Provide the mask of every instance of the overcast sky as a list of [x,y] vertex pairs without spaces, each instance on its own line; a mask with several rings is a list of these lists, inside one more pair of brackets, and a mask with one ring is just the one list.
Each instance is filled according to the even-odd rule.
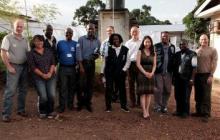
[[[142,5],[145,4],[152,7],[151,11],[151,15],[159,19],[160,20],[164,20],[168,19],[169,20],[174,24],[178,24],[182,23],[182,18],[188,14],[196,5],[196,0],[125,0],[125,8],[127,8],[131,11],[132,9],[141,8]],[[36,3],[43,4],[49,4],[54,3],[58,7],[59,11],[62,15],[63,16],[58,16],[55,22],[59,24],[68,25],[70,25],[74,15],[75,10],[81,6],[86,4],[87,0],[26,0],[28,8],[29,6],[30,8],[32,4],[38,4]],[[103,0],[104,3],[107,0]]]

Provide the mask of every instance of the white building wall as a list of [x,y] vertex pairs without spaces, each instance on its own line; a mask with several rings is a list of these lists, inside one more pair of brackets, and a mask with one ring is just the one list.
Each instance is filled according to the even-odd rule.
[[[100,11],[99,16],[99,21],[98,25],[100,26],[98,28],[99,38],[102,42],[103,41],[107,38],[106,29],[109,26],[114,26],[115,32],[120,34],[122,37],[124,41],[124,44],[129,38],[129,15],[128,11],[114,11],[114,17],[112,11],[106,10],[108,11]],[[113,21],[114,18],[114,22]]]
[[[46,26],[46,24],[35,22],[30,22],[28,23],[29,29],[29,35],[32,36],[36,35],[37,34],[44,35],[44,31]],[[65,29],[69,26],[54,24],[50,24],[52,25],[54,29],[53,34],[56,38],[58,41],[64,39],[65,39]],[[78,40],[78,38],[86,34],[86,30],[84,26],[79,26],[75,27],[71,27],[73,30],[74,31],[73,36],[73,40],[79,41]],[[11,24],[2,20],[0,20],[0,32],[5,32],[3,31],[10,32],[13,30]],[[24,35],[27,36],[27,32],[24,32]],[[25,24],[25,28],[28,28],[26,26]],[[26,30],[28,29],[24,29]]]
[[[220,33],[218,32],[216,32],[217,27],[216,26],[213,30],[212,32],[211,30],[210,37],[210,46],[216,48],[218,55],[218,59],[216,71],[215,70],[214,76],[215,78],[220,79]],[[220,22],[220,14],[218,14],[212,17],[212,21],[210,22],[213,22],[219,20]]]

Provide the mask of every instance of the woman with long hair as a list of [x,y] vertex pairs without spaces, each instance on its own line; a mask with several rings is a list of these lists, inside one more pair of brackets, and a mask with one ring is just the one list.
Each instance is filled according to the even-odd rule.
[[143,112],[143,118],[149,120],[150,118],[149,109],[151,98],[151,94],[153,94],[154,86],[154,74],[156,67],[156,57],[153,45],[153,42],[150,36],[145,36],[143,39],[138,52],[137,57],[136,64],[139,70],[138,77],[138,92],[140,95],[140,99],[141,105]]

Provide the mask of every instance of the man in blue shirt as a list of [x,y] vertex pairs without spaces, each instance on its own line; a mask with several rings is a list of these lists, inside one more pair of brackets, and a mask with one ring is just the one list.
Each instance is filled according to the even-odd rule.
[[76,68],[75,70],[76,62],[76,48],[77,42],[72,40],[73,32],[74,31],[70,28],[67,28],[66,33],[66,40],[62,40],[58,42],[57,47],[57,53],[59,65],[59,79],[61,86],[60,85],[59,96],[59,103],[58,112],[62,113],[65,109],[66,104],[68,108],[70,110],[74,109],[73,108],[73,100],[76,86]]
[[87,110],[90,112],[92,112],[91,102],[92,98],[93,91],[93,87],[95,72],[95,58],[96,60],[99,56],[99,51],[101,43],[100,42],[95,35],[95,25],[90,23],[90,24],[87,25],[87,35],[80,37],[78,41],[79,45],[77,47],[77,61],[79,62],[80,70],[80,76],[82,89],[83,95],[83,97],[81,93],[80,101],[81,100],[78,107],[78,110],[81,110],[83,104],[84,105],[85,105]]

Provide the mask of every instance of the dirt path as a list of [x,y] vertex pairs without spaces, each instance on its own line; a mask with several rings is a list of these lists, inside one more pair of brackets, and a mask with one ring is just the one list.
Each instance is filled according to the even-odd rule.
[[[26,119],[21,118],[17,116],[14,109],[12,117],[13,119],[11,123],[4,123],[0,121],[0,140],[76,140],[82,139],[83,140],[122,140],[155,140],[160,139],[165,140],[178,139],[196,139],[196,140],[220,139],[220,85],[214,85],[212,95],[212,119],[207,123],[203,123],[200,118],[195,118],[191,117],[184,119],[173,117],[171,114],[175,109],[175,104],[173,96],[171,97],[168,110],[169,109],[170,114],[164,115],[152,112],[151,111],[152,121],[143,120],[141,117],[141,108],[131,109],[131,113],[125,113],[120,110],[118,103],[113,104],[113,112],[109,113],[104,112],[104,98],[103,93],[95,93],[93,100],[94,113],[90,113],[83,109],[81,112],[73,111],[67,111],[61,115],[60,120],[40,120],[37,116],[37,112],[36,101],[37,97],[34,90],[30,88],[27,100],[27,110],[30,115],[30,117]],[[194,112],[194,104],[193,97],[192,95],[191,112]],[[2,99],[2,85],[0,91],[0,99]],[[0,104],[2,105],[2,100],[0,100]]]

